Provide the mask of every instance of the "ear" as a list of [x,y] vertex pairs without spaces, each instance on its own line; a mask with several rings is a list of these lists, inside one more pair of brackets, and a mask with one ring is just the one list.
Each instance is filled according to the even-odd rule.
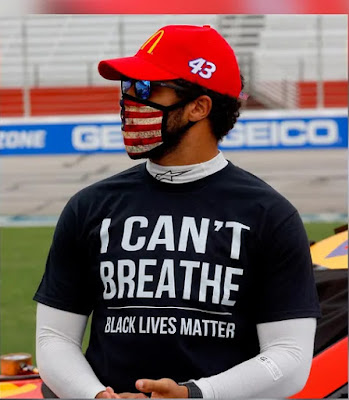
[[209,114],[212,108],[212,99],[208,96],[206,95],[202,95],[197,98],[188,104],[188,117],[189,121],[199,121],[207,117]]

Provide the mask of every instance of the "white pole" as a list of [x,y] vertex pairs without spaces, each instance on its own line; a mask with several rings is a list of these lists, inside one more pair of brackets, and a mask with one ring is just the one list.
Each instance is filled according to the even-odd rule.
[[28,57],[28,43],[27,36],[26,17],[22,17],[22,48],[23,70],[23,95],[24,113],[25,117],[31,116],[30,90],[29,72]]
[[322,52],[323,48],[322,31],[323,26],[322,25],[322,20],[323,16],[318,14],[317,19],[317,25],[316,23],[317,29],[317,84],[317,108],[322,108],[324,105],[324,89],[323,84],[324,86],[323,77],[323,59],[322,61],[323,56]]

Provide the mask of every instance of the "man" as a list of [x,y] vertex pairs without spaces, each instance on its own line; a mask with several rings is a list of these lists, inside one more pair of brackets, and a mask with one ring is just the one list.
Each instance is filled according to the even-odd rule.
[[[102,61],[99,66],[100,74],[108,79],[121,80],[122,94],[121,108],[122,128],[126,150],[131,158],[148,158],[147,162],[84,189],[72,197],[63,211],[56,228],[43,279],[35,296],[38,302],[37,319],[37,360],[41,375],[49,388],[60,397],[103,398],[153,397],[158,398],[215,398],[286,397],[298,392],[305,384],[311,364],[316,323],[319,311],[307,239],[299,214],[289,202],[264,182],[226,161],[218,149],[218,143],[234,125],[239,114],[242,81],[234,52],[223,38],[209,26],[166,26],[149,38],[134,57]],[[85,358],[80,349],[88,316],[93,312],[89,346]]]

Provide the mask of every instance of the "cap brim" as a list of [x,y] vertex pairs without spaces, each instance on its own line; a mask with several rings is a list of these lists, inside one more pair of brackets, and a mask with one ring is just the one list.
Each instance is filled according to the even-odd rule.
[[100,75],[106,79],[113,80],[120,80],[122,75],[133,79],[146,80],[167,80],[178,79],[179,77],[169,72],[162,69],[158,66],[147,61],[140,57],[135,56],[131,57],[128,57],[116,59],[104,60],[99,63],[98,68]]

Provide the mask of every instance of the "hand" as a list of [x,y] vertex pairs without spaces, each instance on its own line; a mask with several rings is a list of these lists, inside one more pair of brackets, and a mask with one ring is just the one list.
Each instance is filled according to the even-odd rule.
[[95,397],[96,398],[110,399],[111,398],[121,398],[118,394],[117,395],[111,387],[106,387],[106,390],[104,391],[99,392]]
[[143,393],[133,393],[125,392],[123,393],[119,393],[120,398],[127,399],[136,399],[140,398],[144,399],[145,398],[150,398]]
[[188,398],[188,390],[186,386],[181,386],[171,379],[163,378],[158,380],[142,379],[136,381],[136,387],[139,391],[147,393],[151,393],[151,398]]

